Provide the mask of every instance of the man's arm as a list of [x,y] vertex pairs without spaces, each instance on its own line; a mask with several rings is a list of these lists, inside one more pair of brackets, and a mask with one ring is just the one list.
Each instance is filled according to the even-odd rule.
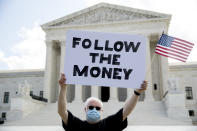
[[[139,96],[135,94],[133,94],[132,97],[129,98],[126,102],[123,108],[123,122],[127,117],[131,112],[132,112],[135,107],[138,100]],[[146,90],[147,86],[147,81],[143,81],[142,85],[141,83],[141,88],[140,89],[136,89],[137,92],[140,93],[141,93]]]
[[66,97],[66,93],[67,87],[65,83],[66,81],[65,75],[63,74],[61,74],[61,77],[59,81],[60,88],[61,86],[58,102],[58,113],[66,125],[68,121],[68,114],[66,106],[67,102]]

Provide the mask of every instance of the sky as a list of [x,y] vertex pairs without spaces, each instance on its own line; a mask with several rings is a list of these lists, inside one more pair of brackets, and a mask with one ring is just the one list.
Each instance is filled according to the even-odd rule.
[[[168,34],[191,42],[195,44],[197,43],[197,36],[196,38],[197,30],[197,14],[196,16],[197,8],[197,0],[71,0],[17,0],[0,0],[0,70],[4,70],[33,69],[38,69],[45,68],[45,64],[46,48],[44,40],[45,40],[45,34],[39,25],[41,25],[55,19],[59,18],[88,7],[99,3],[103,2],[131,7],[141,9],[159,12],[162,13],[171,14],[172,16]],[[188,63],[193,62],[197,63],[197,46],[195,45],[187,61]],[[175,60],[169,59],[169,62],[172,63],[176,62],[181,63],[181,62]]]

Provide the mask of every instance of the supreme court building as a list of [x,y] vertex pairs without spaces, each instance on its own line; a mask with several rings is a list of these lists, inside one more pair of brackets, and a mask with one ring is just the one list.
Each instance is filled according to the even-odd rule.
[[[147,38],[146,63],[147,61],[146,67],[152,62],[151,69],[148,78],[148,87],[146,92],[140,96],[140,98],[135,110],[128,119],[130,125],[131,124],[172,125],[189,125],[197,121],[197,93],[197,88],[195,87],[197,79],[196,72],[197,74],[197,65],[174,65],[169,67],[167,58],[162,56],[156,55],[153,61],[152,60],[157,42],[163,32],[167,34],[171,19],[171,15],[128,7],[104,3],[101,3],[76,12],[61,18],[54,20],[42,25],[41,26],[46,34],[46,66],[44,71],[27,71],[22,73],[18,72],[20,77],[27,79],[27,81],[31,87],[31,91],[38,95],[41,93],[43,98],[47,99],[48,104],[36,103],[36,105],[42,105],[41,111],[45,106],[46,111],[55,116],[57,115],[56,108],[60,88],[58,82],[60,74],[64,72],[64,67],[65,47],[67,46],[66,39],[66,32],[69,30],[78,30],[100,32],[108,32],[128,34],[138,34],[143,35]],[[123,106],[125,102],[133,93],[133,88],[128,88],[130,89],[115,87],[93,86],[87,85],[68,85],[67,95],[68,109],[72,111],[77,117],[85,118],[83,107],[84,102],[88,97],[93,96],[101,99],[104,103],[104,117],[116,112]],[[16,112],[15,109],[24,111],[24,109],[17,107],[10,103],[11,109],[10,114]],[[10,72],[3,73],[6,79],[11,77]],[[185,97],[185,95],[191,96],[191,89],[192,91],[192,102]],[[26,119],[18,115],[17,118]],[[189,92],[186,87],[191,87]],[[18,78],[16,76],[14,80],[15,82]],[[50,123],[57,123],[55,120]],[[10,119],[15,115],[10,115]],[[189,80],[190,76],[193,78]],[[8,109],[9,106],[5,108]]]
[[[59,74],[64,71],[64,61],[66,41],[66,32],[73,29],[76,30],[94,31],[101,32],[109,32],[129,34],[137,34],[144,35],[147,39],[147,66],[149,65],[153,56],[154,50],[157,42],[163,32],[167,33],[171,17],[170,15],[147,11],[135,9],[129,7],[125,7],[119,6],[103,3],[96,5],[72,14],[66,16],[62,18],[52,21],[42,25],[42,29],[46,32],[46,41],[47,53],[46,60],[44,94],[45,98],[48,98],[49,102],[56,102],[58,97],[59,89],[58,84]],[[165,93],[167,85],[167,76],[168,68],[167,59],[163,57],[156,56],[152,68],[148,81],[149,81],[150,85],[154,84],[158,89],[154,94],[155,100],[162,100],[161,96]],[[125,93],[117,88],[109,88],[109,89],[102,87],[91,86],[93,87],[87,86],[81,91],[80,85],[76,85],[68,90],[69,97],[69,101],[76,100],[80,100],[85,99],[90,96],[94,96],[103,99],[108,94],[110,97],[108,98],[109,100],[118,99],[117,97],[118,91]],[[152,97],[154,96],[150,87],[148,92],[151,95],[146,95]],[[107,92],[106,95],[102,95],[102,94]]]

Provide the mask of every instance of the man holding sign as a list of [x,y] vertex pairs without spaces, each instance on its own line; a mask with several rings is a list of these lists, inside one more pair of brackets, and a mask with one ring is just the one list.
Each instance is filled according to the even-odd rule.
[[58,112],[62,120],[62,124],[63,128],[67,131],[111,131],[109,130],[116,131],[121,131],[127,127],[127,116],[131,113],[135,106],[141,93],[146,90],[147,86],[147,82],[145,81],[142,82],[140,89],[136,89],[133,96],[128,99],[123,108],[120,109],[116,114],[109,116],[106,118],[101,120],[102,107],[103,105],[101,101],[97,98],[91,97],[90,98],[86,100],[85,105],[86,121],[83,121],[75,116],[69,111],[67,110],[66,103],[66,90],[67,88],[66,83],[66,79],[64,74],[62,74],[60,79],[59,82],[61,88],[58,103]]
[[[66,77],[63,73],[59,82],[61,88],[58,103],[58,112],[62,119],[63,128],[68,131],[77,131],[81,130],[88,131],[105,131],[107,130],[120,131],[127,127],[127,116],[131,113],[135,106],[138,100],[139,95],[147,88],[147,82],[143,81],[145,77],[145,64],[146,40],[143,36],[139,35],[128,35],[122,34],[102,33],[96,32],[78,31],[68,31],[67,35],[66,44],[64,70]],[[104,119],[100,119],[100,115],[103,110],[102,108],[103,104],[98,98],[91,97],[85,101],[85,105],[86,121],[82,121],[67,110],[66,105],[66,84],[92,85],[103,86],[117,87],[128,88],[139,88],[134,91],[134,95],[128,99],[124,107],[120,109],[117,113],[108,117]]]

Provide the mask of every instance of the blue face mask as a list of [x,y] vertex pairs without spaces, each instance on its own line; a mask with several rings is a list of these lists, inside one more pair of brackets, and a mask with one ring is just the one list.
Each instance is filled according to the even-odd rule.
[[98,122],[96,121],[100,120],[100,113],[101,112],[97,111],[95,108],[91,110],[89,109],[87,113],[87,121],[94,122]]

